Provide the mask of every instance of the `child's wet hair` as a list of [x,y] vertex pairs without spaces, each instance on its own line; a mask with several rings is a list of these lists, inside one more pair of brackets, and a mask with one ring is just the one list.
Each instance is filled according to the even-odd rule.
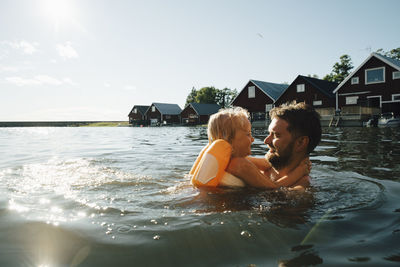
[[230,143],[234,137],[236,133],[237,129],[244,129],[246,121],[248,122],[250,117],[249,113],[246,109],[239,107],[232,108],[227,108],[221,109],[216,113],[210,116],[207,133],[208,133],[208,139],[210,143],[218,139],[223,139]]

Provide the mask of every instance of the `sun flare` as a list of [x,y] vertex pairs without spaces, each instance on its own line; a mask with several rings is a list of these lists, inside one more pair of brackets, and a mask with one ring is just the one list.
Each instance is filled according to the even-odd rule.
[[45,17],[53,24],[56,31],[58,31],[61,24],[65,24],[69,23],[73,21],[74,11],[74,1],[70,0],[42,0],[41,6]]

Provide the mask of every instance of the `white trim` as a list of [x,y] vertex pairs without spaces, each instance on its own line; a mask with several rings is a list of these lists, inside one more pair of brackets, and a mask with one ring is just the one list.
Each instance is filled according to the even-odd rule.
[[[393,71],[392,74],[392,78],[393,80],[398,79],[400,79],[400,71]],[[396,74],[398,77],[395,77]]]
[[352,77],[351,80],[351,85],[358,84],[359,84],[359,78],[357,75],[356,77]]
[[400,94],[392,94],[392,101],[400,101],[400,98],[399,100],[395,100],[394,97],[396,96],[400,96]]
[[257,87],[253,86],[249,86],[248,88],[247,86],[248,94],[248,99],[253,98],[255,98],[256,94],[256,90],[255,88]]
[[[384,67],[379,67],[375,68],[367,69],[364,70],[365,74],[365,85],[374,84],[381,83],[385,83],[385,69],[387,69],[383,66]],[[383,81],[378,81],[368,82],[367,79],[367,72],[370,71],[377,70],[381,70],[379,69],[383,69]]]
[[391,100],[387,101],[382,101],[382,103],[400,103],[400,100],[395,100],[389,101]]
[[305,92],[305,84],[303,83],[301,84],[297,84],[296,87],[296,91],[297,93],[301,93]]
[[381,95],[377,95],[375,96],[367,96],[367,100],[369,98],[379,98],[379,107],[382,108],[382,96]]
[[[349,96],[345,98],[345,105],[356,105],[358,101],[358,98],[360,97],[356,96]],[[349,99],[354,100],[355,100],[355,103],[348,103],[348,100],[351,100]]]
[[365,60],[350,74],[334,89],[333,93],[335,93],[351,78],[357,71],[361,69],[370,58],[374,56],[385,63],[394,68],[400,71],[400,67],[387,60],[380,55],[374,52],[369,55],[366,60]]
[[340,96],[356,95],[360,95],[364,94],[371,93],[371,91],[364,91],[360,92],[355,92],[351,93],[337,94]]
[[322,100],[314,100],[313,102],[313,106],[321,106],[322,104]]
[[[263,90],[255,83],[254,84],[253,80],[249,80],[243,88],[238,94],[231,102],[230,104],[232,104],[239,96],[243,91],[243,90],[247,88],[247,84],[250,82],[255,86],[263,93],[271,99],[273,103],[275,103],[274,99]],[[286,91],[289,87],[289,86],[282,92],[281,97],[285,91],[286,93]],[[280,96],[276,99],[278,100],[280,97]],[[260,82],[262,82],[261,80]]]

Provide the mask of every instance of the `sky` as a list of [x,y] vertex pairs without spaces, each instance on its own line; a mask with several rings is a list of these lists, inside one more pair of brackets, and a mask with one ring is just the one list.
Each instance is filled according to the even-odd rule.
[[381,48],[386,51],[400,47],[400,1],[394,0],[305,0],[301,1],[237,0],[84,0],[0,0],[0,121],[126,121],[128,114],[134,105],[149,105],[154,102],[178,104],[183,109],[187,96],[193,88],[209,87],[237,89],[239,93],[250,79],[276,83],[290,83],[299,75],[317,75],[321,78],[331,72],[333,64],[344,54],[349,54],[356,69],[372,52]]

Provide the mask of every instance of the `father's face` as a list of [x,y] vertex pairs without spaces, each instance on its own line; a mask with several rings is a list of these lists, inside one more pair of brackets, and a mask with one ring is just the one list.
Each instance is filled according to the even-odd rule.
[[269,149],[266,155],[266,158],[271,164],[275,169],[281,169],[288,165],[291,159],[293,153],[293,149],[295,140],[293,140],[291,133],[287,130],[288,124],[285,120],[278,118],[274,118],[269,126],[269,135],[265,138],[264,143],[268,145]]

